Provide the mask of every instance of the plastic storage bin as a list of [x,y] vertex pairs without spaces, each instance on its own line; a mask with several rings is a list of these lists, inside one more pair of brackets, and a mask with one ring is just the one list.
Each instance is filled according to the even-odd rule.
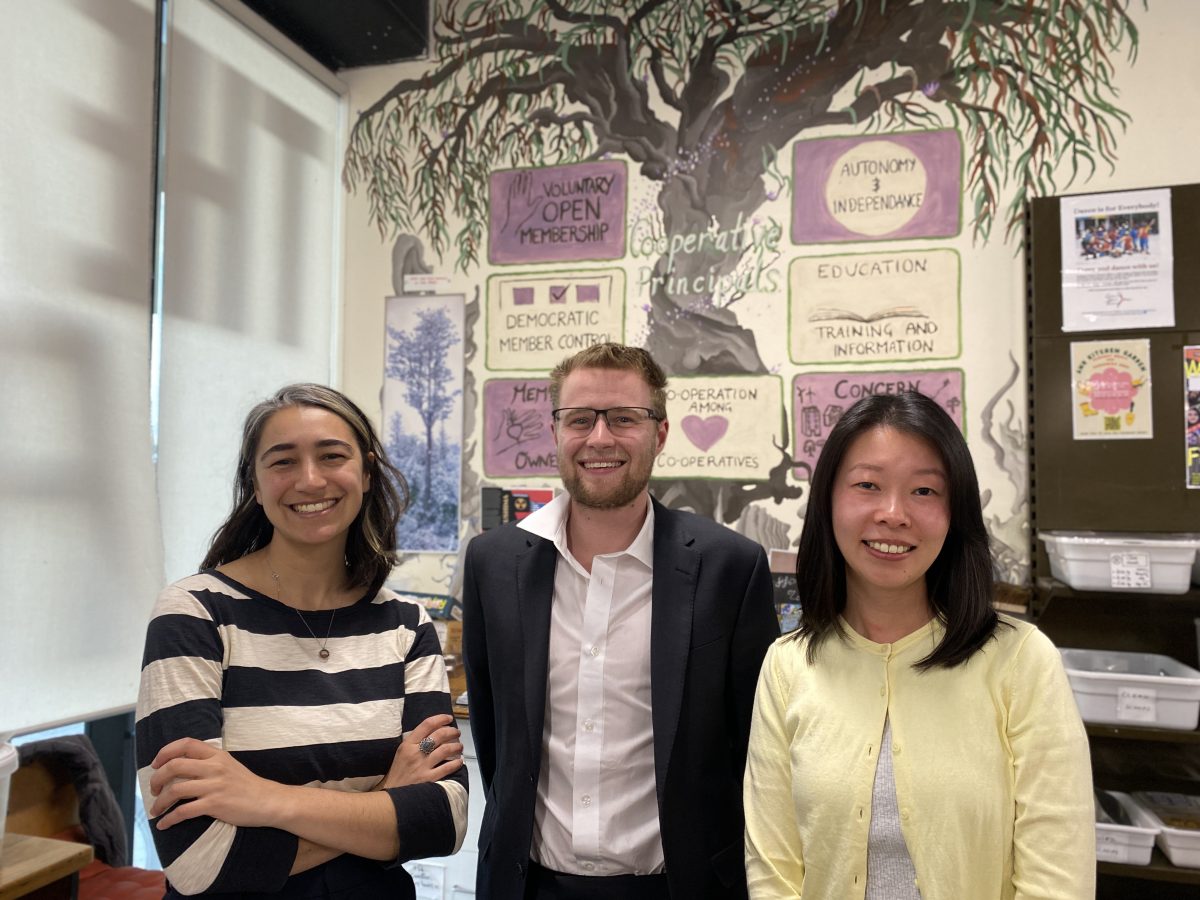
[[1134,865],[1147,865],[1150,861],[1154,844],[1161,830],[1158,826],[1143,825],[1144,819],[1138,819],[1138,807],[1127,794],[1114,791],[1106,792],[1117,801],[1135,824],[1127,825],[1096,821],[1096,860]]
[[1157,654],[1063,648],[1060,652],[1083,721],[1101,724],[1152,726],[1180,730],[1194,730],[1200,718],[1200,672],[1168,656]]
[[1076,589],[1174,594],[1187,593],[1200,543],[1200,536],[1193,534],[1160,534],[1106,533],[1086,531],[1045,531],[1037,536],[1045,542],[1053,576]]
[[6,743],[0,743],[0,842],[3,842],[8,805],[9,789],[11,777],[19,766],[18,753],[15,747]]
[[1176,866],[1191,868],[1200,868],[1200,797],[1175,793],[1155,792],[1136,792],[1131,796],[1135,806],[1134,818],[1139,824],[1160,829],[1156,840],[1166,856]]

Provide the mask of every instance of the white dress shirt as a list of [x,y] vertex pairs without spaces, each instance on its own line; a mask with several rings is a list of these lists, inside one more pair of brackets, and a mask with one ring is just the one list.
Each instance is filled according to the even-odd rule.
[[558,552],[551,617],[541,771],[537,791],[531,858],[549,869],[577,875],[655,874],[664,871],[655,782],[650,673],[650,651],[654,513],[651,504],[640,532],[626,550],[595,556],[590,575],[566,547],[570,495],[564,493],[523,520],[518,526],[554,543]]

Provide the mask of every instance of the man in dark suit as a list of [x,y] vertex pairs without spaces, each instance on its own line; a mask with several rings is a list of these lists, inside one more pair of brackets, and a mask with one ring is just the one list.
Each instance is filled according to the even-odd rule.
[[661,506],[647,491],[653,464],[667,437],[665,374],[643,349],[601,343],[565,360],[552,372],[553,425],[564,494],[520,522],[476,537],[467,549],[464,578],[464,646],[471,724],[487,798],[480,832],[477,895],[481,900],[721,900],[746,897],[743,851],[742,780],[756,678],[767,647],[778,634],[766,557],[760,546],[709,520]]

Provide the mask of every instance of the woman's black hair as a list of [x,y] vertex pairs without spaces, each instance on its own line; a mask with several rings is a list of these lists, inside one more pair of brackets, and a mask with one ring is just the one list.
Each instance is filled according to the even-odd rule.
[[214,536],[200,568],[207,569],[229,563],[269,544],[273,534],[273,527],[255,497],[255,454],[266,422],[277,412],[288,407],[309,406],[324,409],[337,415],[347,423],[356,439],[371,488],[364,494],[362,506],[348,532],[345,553],[347,576],[352,586],[365,588],[370,595],[380,590],[397,559],[395,548],[397,523],[409,502],[408,486],[402,474],[389,462],[384,448],[365,413],[342,393],[322,385],[302,383],[286,386],[251,409],[245,420],[235,480],[233,509]]
[[929,603],[946,630],[944,638],[930,654],[914,665],[917,669],[950,668],[965,662],[991,638],[1000,622],[994,607],[994,571],[979,496],[977,476],[965,439],[949,415],[935,402],[917,391],[863,397],[850,408],[832,428],[812,475],[807,512],[797,554],[797,580],[801,603],[801,616],[796,638],[808,638],[807,655],[811,664],[821,643],[831,635],[845,636],[839,617],[846,605],[846,563],[834,537],[832,509],[833,485],[848,447],[858,436],[875,427],[886,427],[926,440],[940,456],[946,471],[950,518],[948,531],[940,553],[925,574]]

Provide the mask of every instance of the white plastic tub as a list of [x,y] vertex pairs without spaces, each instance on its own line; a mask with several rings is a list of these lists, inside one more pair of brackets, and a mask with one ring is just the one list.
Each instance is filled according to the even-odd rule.
[[1154,844],[1161,829],[1140,824],[1143,820],[1138,818],[1138,807],[1127,794],[1109,790],[1110,795],[1122,806],[1136,825],[1123,825],[1096,821],[1096,860],[1136,865],[1147,865],[1150,861]]
[[1037,535],[1045,544],[1054,577],[1076,589],[1152,593],[1179,594],[1188,592],[1200,543],[1200,537],[1195,534],[1160,534],[1106,533],[1087,531],[1045,531]]
[[1157,654],[1063,648],[1060,652],[1082,719],[1087,722],[1118,725],[1140,725],[1182,730],[1194,730],[1200,720],[1200,672],[1168,656]]
[[1191,868],[1200,868],[1200,796],[1160,792],[1137,792],[1132,795],[1134,820],[1140,825],[1160,829],[1156,840],[1166,856],[1176,866]]
[[8,805],[9,789],[11,776],[19,766],[18,753],[15,747],[6,743],[0,743],[0,842],[3,842]]

